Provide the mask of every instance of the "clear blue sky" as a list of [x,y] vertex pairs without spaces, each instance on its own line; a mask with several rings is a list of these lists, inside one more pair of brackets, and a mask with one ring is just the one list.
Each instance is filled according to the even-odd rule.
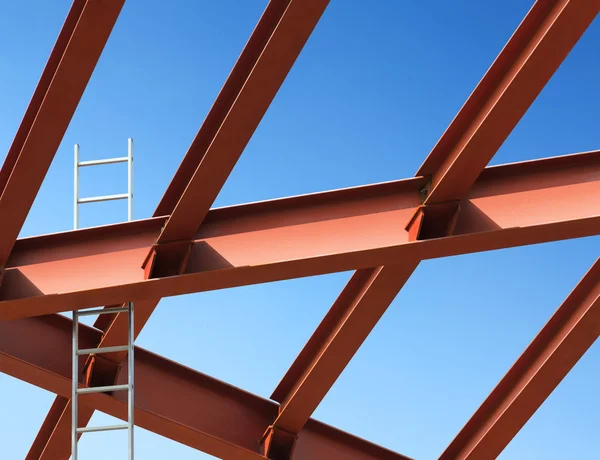
[[[530,7],[532,0],[468,1],[333,0],[217,200],[219,206],[408,177],[413,174]],[[600,253],[598,237],[423,262],[316,412],[315,418],[418,459],[433,459],[439,455]],[[79,142],[84,160],[126,154],[126,137],[135,138],[135,219],[150,216],[267,2],[262,0],[128,0],[24,227],[23,236],[66,230],[72,227],[72,145]],[[351,274],[340,274],[164,299],[136,343],[141,346],[267,398]],[[600,23],[596,20],[493,160],[495,164],[600,148],[598,71]],[[600,459],[600,394],[598,390],[600,349],[595,345],[503,453],[502,459]],[[5,155],[70,5],[68,0],[24,0],[0,4],[0,159]],[[0,374],[0,458],[23,459],[54,397],[50,393]],[[136,450],[140,459],[200,459],[209,457],[138,428]],[[126,458],[124,433],[86,435],[81,443],[81,459]],[[124,167],[112,166],[95,175],[86,171],[82,178],[82,194],[119,193],[126,187]],[[125,204],[90,205],[82,210],[82,227],[126,220]],[[107,417],[96,415],[93,422],[102,423]]]

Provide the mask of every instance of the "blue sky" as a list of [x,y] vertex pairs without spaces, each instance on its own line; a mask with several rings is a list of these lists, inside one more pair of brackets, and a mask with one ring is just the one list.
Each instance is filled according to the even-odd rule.
[[[217,200],[217,206],[411,177],[531,6],[532,0],[411,2],[395,0],[333,0]],[[420,460],[437,457],[599,255],[598,237],[423,262],[315,413],[318,419]],[[267,0],[128,0],[81,102],[24,227],[22,236],[69,230],[72,226],[72,145],[80,143],[82,160],[125,155],[127,136],[136,139],[134,218],[150,216],[265,6]],[[350,276],[350,272],[165,299],[139,337],[137,344],[267,398]],[[497,154],[492,164],[598,149],[600,142],[598,125],[600,22],[596,20]],[[597,390],[600,348],[592,348],[503,453],[501,459],[594,459],[600,457],[600,395]],[[7,151],[69,7],[69,0],[25,0],[0,4],[0,159]],[[54,398],[53,394],[0,374],[0,430],[4,460],[22,459]],[[139,459],[200,459],[208,456],[138,428],[136,450]],[[82,174],[82,195],[125,192],[127,170],[121,165]],[[124,433],[86,435],[81,442],[81,459],[126,458]],[[126,220],[125,203],[108,203],[82,207],[82,227]],[[97,413],[93,421],[102,424],[108,418]]]

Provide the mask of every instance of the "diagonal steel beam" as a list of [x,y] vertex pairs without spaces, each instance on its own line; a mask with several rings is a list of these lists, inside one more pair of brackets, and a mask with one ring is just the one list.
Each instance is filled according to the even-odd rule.
[[159,238],[159,243],[191,238],[199,228],[222,187],[285,79],[328,4],[330,0],[291,0],[230,108],[181,197],[170,216]]
[[234,104],[251,72],[265,48],[280,20],[290,0],[270,0],[267,6],[227,79],[195,137],[173,178],[155,210],[154,216],[164,216],[172,213],[199,165],[205,156],[208,149],[228,113]]
[[592,267],[495,388],[440,457],[441,460],[453,460],[491,458],[497,457],[596,340],[600,334],[600,258]]
[[296,434],[300,432],[316,408],[383,314],[419,263],[407,261],[399,266],[391,265],[379,268],[358,270],[350,280],[326,316],[276,389],[271,398],[281,403],[278,415],[273,425],[274,429]]
[[[25,459],[26,460],[47,460],[68,459],[71,455],[71,402],[68,398],[61,396],[57,396],[50,409]],[[93,414],[94,409],[87,406],[79,405],[78,426],[84,426],[88,424]]]
[[532,8],[419,169],[417,175],[428,176],[432,179],[425,203],[440,203],[462,198],[522,117],[598,13],[598,2],[585,0],[537,0]]
[[[581,1],[538,1],[505,47],[427,159],[417,174],[427,177],[431,181],[423,188],[425,206],[418,209],[408,224],[409,239],[419,239],[452,235],[459,207],[457,202],[464,199],[475,182],[499,147],[596,15],[598,8],[589,4],[582,8]],[[269,430],[294,435],[303,426],[377,322],[369,319],[371,310],[377,312],[377,319],[382,315],[418,264],[418,260],[401,267],[380,267],[356,272],[348,286],[304,348],[272,396],[282,403],[281,412]],[[289,450],[293,444],[289,442],[290,436],[273,436],[265,438],[277,449]],[[334,337],[356,337],[355,341],[332,341]]]
[[[136,425],[219,458],[264,459],[259,444],[263,428],[277,412],[277,404],[231,386],[144,350],[136,347],[136,388],[135,415]],[[0,323],[0,371],[55,393],[65,398],[70,397],[71,385],[70,375],[71,363],[70,350],[71,320],[57,315],[42,317]],[[354,460],[407,460],[405,456],[393,452],[311,419],[300,435],[294,459],[339,458]],[[87,405],[121,419],[127,418],[127,399],[117,393],[111,395],[105,394],[85,395]],[[81,346],[94,346],[101,339],[101,333],[95,329],[81,325]],[[116,380],[121,384],[128,372],[124,366]],[[36,346],[31,346],[31,337],[35,337]]]
[[[180,229],[191,237],[197,230],[242,151],[314,28],[328,1],[271,0],[234,67],[157,209],[155,215],[174,213],[174,223],[182,215],[180,224],[190,230]],[[109,346],[121,343],[126,336],[127,324],[126,315],[120,314],[113,317],[100,316],[94,325],[105,331],[101,346]],[[159,302],[157,298],[140,302],[136,307],[136,336],[144,326]],[[59,420],[56,429],[47,429],[39,433],[39,443],[52,443],[54,437],[62,437],[59,430],[69,425]],[[193,206],[193,215],[185,208],[186,199],[188,204]],[[230,142],[234,140],[241,140],[246,135],[249,139],[242,143]],[[205,212],[198,209],[199,203],[205,203]],[[185,257],[185,252],[173,254],[177,258]],[[118,362],[123,356],[116,354],[112,359]],[[176,224],[170,224],[168,220],[166,228],[171,229]],[[55,418],[56,414],[49,414],[49,418]],[[185,186],[189,181],[191,186]]]
[[0,215],[2,219],[2,230],[0,236],[0,268],[4,267],[28,213],[57,150],[121,10],[124,0],[87,0],[84,4],[80,1],[75,2],[67,18],[10,150],[0,175],[2,190],[0,201]]
[[450,236],[411,241],[403,225],[418,207],[419,198],[414,186],[421,182],[420,178],[214,210],[191,242],[190,256],[181,275],[178,266],[158,265],[159,275],[147,280],[138,262],[152,246],[165,219],[155,219],[19,240],[8,264],[0,290],[0,319],[5,320],[51,313],[85,307],[142,300],[313,275],[393,264],[406,260],[419,260],[600,234],[600,201],[596,199],[600,185],[600,153],[581,154],[489,168],[484,172],[467,198],[461,202],[454,228]]
[[75,0],[70,9],[52,50],[30,102],[28,106],[2,166],[0,170],[0,197],[3,192],[31,128],[58,67],[65,50],[83,10],[87,0]]

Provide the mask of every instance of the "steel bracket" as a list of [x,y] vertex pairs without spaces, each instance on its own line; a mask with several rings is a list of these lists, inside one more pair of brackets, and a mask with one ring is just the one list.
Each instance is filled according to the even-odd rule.
[[454,231],[460,210],[460,205],[458,201],[429,205],[423,205],[419,206],[405,228],[409,235],[409,241],[423,240],[443,237],[452,235]]
[[179,275],[185,271],[189,258],[192,246],[192,242],[188,241],[178,241],[166,243],[155,244],[147,256],[142,266],[146,279],[158,278]]
[[289,460],[292,458],[295,445],[297,439],[297,435],[289,432],[273,425],[270,425],[261,438],[261,452],[268,458],[274,460]]

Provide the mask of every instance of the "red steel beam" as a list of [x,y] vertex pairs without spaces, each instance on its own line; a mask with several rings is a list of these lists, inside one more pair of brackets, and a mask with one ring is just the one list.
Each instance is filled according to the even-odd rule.
[[[424,204],[430,205],[464,198],[477,178],[596,14],[596,8],[580,9],[577,1],[557,2],[537,2],[442,138],[418,173],[430,177]],[[399,268],[381,267],[358,271],[276,389],[272,397],[281,403],[280,413],[270,430],[282,430],[287,433],[297,433],[308,419],[419,263],[415,260]],[[437,233],[445,236],[455,214],[451,212],[434,225],[444,230]],[[420,209],[419,222],[414,230],[416,236],[425,224],[423,212],[432,211]],[[568,28],[568,36],[562,36]],[[377,283],[382,278],[388,280]],[[574,16],[580,19],[574,22]]]
[[0,321],[85,307],[141,300],[390,264],[405,260],[420,260],[600,234],[600,201],[596,199],[600,190],[600,151],[488,168],[484,171],[466,200],[461,202],[452,236],[412,241],[403,226],[419,204],[417,186],[423,182],[421,178],[213,210],[195,237],[183,274],[170,275],[168,267],[161,267],[166,275],[146,280],[138,262],[152,245],[164,222],[161,218],[19,240],[8,264],[0,290]]
[[122,8],[124,0],[87,0],[84,5],[79,1],[74,3],[44,71],[2,169],[1,178],[3,185],[0,201],[0,215],[2,219],[2,232],[0,236],[0,268],[4,266],[67,128]]
[[[272,0],[267,7],[186,155],[154,215],[171,214],[161,238],[177,227],[177,231],[191,238],[196,232],[225,181],[318,21],[329,1],[319,0],[301,1],[295,0]],[[100,316],[94,325],[106,331],[101,346],[110,346],[122,342],[127,330],[127,315],[119,314],[114,317]],[[56,427],[48,426],[40,432],[35,444],[54,444],[54,438],[63,438],[70,424],[64,423],[58,414],[61,409],[58,402],[48,418],[56,421]],[[144,326],[159,302],[158,298],[141,302],[136,305],[136,336]],[[62,458],[69,458],[64,448]],[[191,214],[187,208],[191,205],[194,210]],[[118,360],[122,357],[117,355],[113,359]]]
[[[264,459],[260,452],[259,442],[264,429],[277,413],[277,404],[243,391],[144,350],[136,347],[135,354],[136,387],[135,410],[136,425],[219,458]],[[65,398],[71,397],[71,360],[70,356],[71,320],[57,315],[0,323],[0,371],[55,393]],[[408,458],[318,422],[311,420],[300,434],[294,460],[321,458],[361,460],[399,460]],[[123,420],[127,417],[127,398],[117,393],[111,396],[106,394],[87,395],[83,398],[89,406]],[[81,346],[92,347],[101,339],[101,332],[82,325],[80,329]],[[127,377],[126,366],[118,375],[115,383],[122,383]],[[35,337],[35,346],[31,346],[30,337]]]
[[218,194],[304,46],[328,4],[330,0],[291,0],[256,62],[206,150],[201,156],[201,161],[172,212],[159,238],[160,243],[192,238],[202,223]]
[[496,458],[525,424],[600,335],[600,258],[592,267],[543,328],[441,456],[441,460]]
[[[61,396],[57,396],[50,409],[27,455],[25,460],[47,460],[68,459],[71,455],[71,401],[65,397]],[[80,404],[78,407],[79,411],[78,418],[78,426],[86,426],[89,422],[95,409]]]
[[385,311],[417,266],[419,261],[407,261],[401,265],[359,270],[352,277],[324,319],[274,392],[271,398],[281,403],[280,411],[273,425],[277,429],[281,429],[289,433],[299,433],[316,408]]
[[0,197],[4,190],[13,169],[37,114],[41,107],[44,97],[47,92],[65,50],[83,10],[83,8],[87,0],[75,0],[70,9],[44,69],[9,150],[0,171]]
[[154,217],[170,215],[185,191],[187,186],[204,157],[224,120],[240,93],[243,87],[280,20],[290,0],[270,0],[267,6],[209,112],[206,117],[155,211]]
[[437,203],[461,199],[471,187],[484,167],[491,159],[598,13],[598,2],[585,0],[538,0],[527,15],[431,152],[416,174],[431,177],[430,189],[425,203]]

